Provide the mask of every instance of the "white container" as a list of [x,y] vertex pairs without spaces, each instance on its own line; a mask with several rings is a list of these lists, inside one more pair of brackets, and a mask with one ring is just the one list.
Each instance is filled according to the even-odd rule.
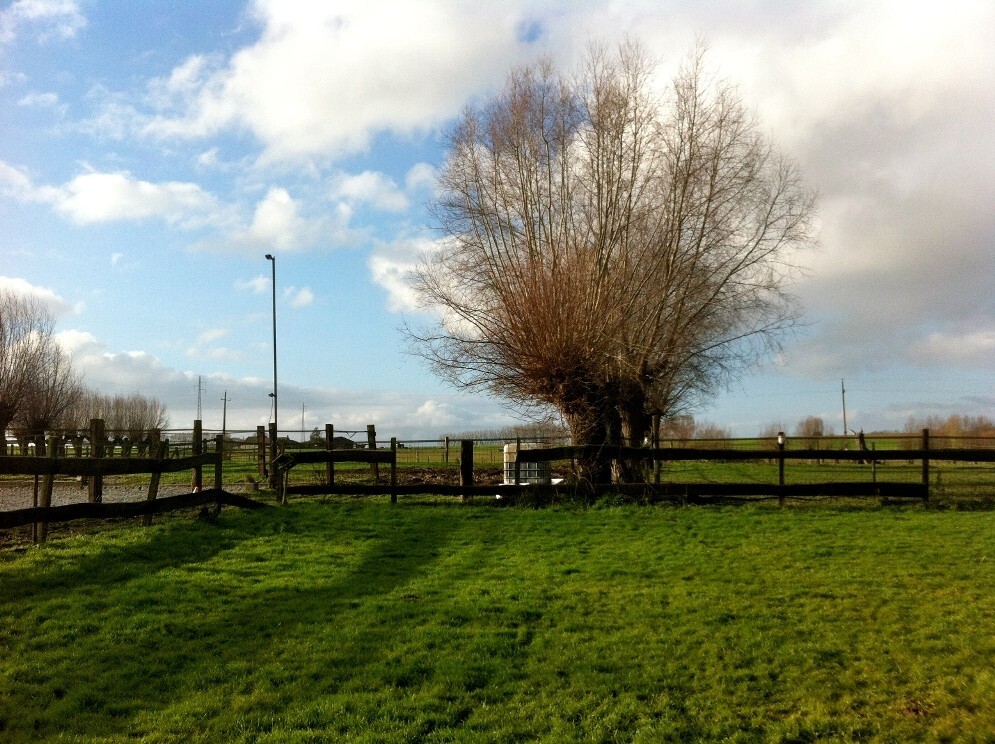
[[[523,462],[519,464],[519,485],[551,485],[551,462],[545,462]],[[515,485],[515,467],[516,443],[504,444],[503,454],[504,474],[503,485]],[[542,449],[546,445],[535,443],[521,443],[521,450]]]

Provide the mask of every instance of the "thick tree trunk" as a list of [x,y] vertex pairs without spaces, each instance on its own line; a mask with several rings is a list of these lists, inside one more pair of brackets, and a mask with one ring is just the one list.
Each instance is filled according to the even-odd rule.
[[[619,407],[619,414],[621,429],[621,438],[623,446],[630,447],[642,447],[649,431],[650,417],[645,410],[645,397],[641,391],[632,391]],[[620,460],[615,463],[613,475],[616,483],[643,483],[646,479],[642,462],[629,460]]]
[[612,425],[614,412],[603,396],[593,400],[573,401],[563,412],[570,430],[574,446],[594,448],[594,455],[579,458],[576,463],[576,473],[579,487],[593,490],[592,486],[611,482],[611,462],[606,448],[614,444],[612,432],[618,428]]

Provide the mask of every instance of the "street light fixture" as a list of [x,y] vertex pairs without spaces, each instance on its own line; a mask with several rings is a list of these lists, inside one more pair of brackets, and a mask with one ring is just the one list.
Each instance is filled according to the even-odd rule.
[[274,462],[278,454],[277,444],[278,432],[278,402],[277,391],[278,387],[277,364],[277,327],[276,304],[276,279],[275,256],[271,254],[266,254],[265,258],[272,263],[272,324],[273,346],[273,390],[270,395],[273,400],[273,432],[270,445],[271,461],[270,475],[271,485],[275,486],[278,478]]

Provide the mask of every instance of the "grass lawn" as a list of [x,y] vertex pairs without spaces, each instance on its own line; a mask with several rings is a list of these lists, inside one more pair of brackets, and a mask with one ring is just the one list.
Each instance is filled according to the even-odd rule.
[[147,529],[129,525],[0,555],[0,741],[120,741],[387,741],[991,741],[995,733],[995,512],[832,506],[709,508],[644,507],[523,509],[476,504],[339,500],[252,512],[225,511],[218,525],[176,518]]

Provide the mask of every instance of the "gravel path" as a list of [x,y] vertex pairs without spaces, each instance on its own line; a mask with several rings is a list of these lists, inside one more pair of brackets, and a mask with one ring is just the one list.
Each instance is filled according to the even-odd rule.
[[[0,482],[0,511],[34,507],[34,490],[33,479]],[[53,489],[52,505],[57,506],[88,501],[87,487],[74,479],[57,481]],[[103,490],[103,499],[104,503],[138,501],[146,500],[149,484],[121,486],[105,483]],[[190,486],[169,484],[159,486],[158,497],[178,495],[191,492]],[[238,487],[226,486],[226,490],[233,492],[240,491]]]

